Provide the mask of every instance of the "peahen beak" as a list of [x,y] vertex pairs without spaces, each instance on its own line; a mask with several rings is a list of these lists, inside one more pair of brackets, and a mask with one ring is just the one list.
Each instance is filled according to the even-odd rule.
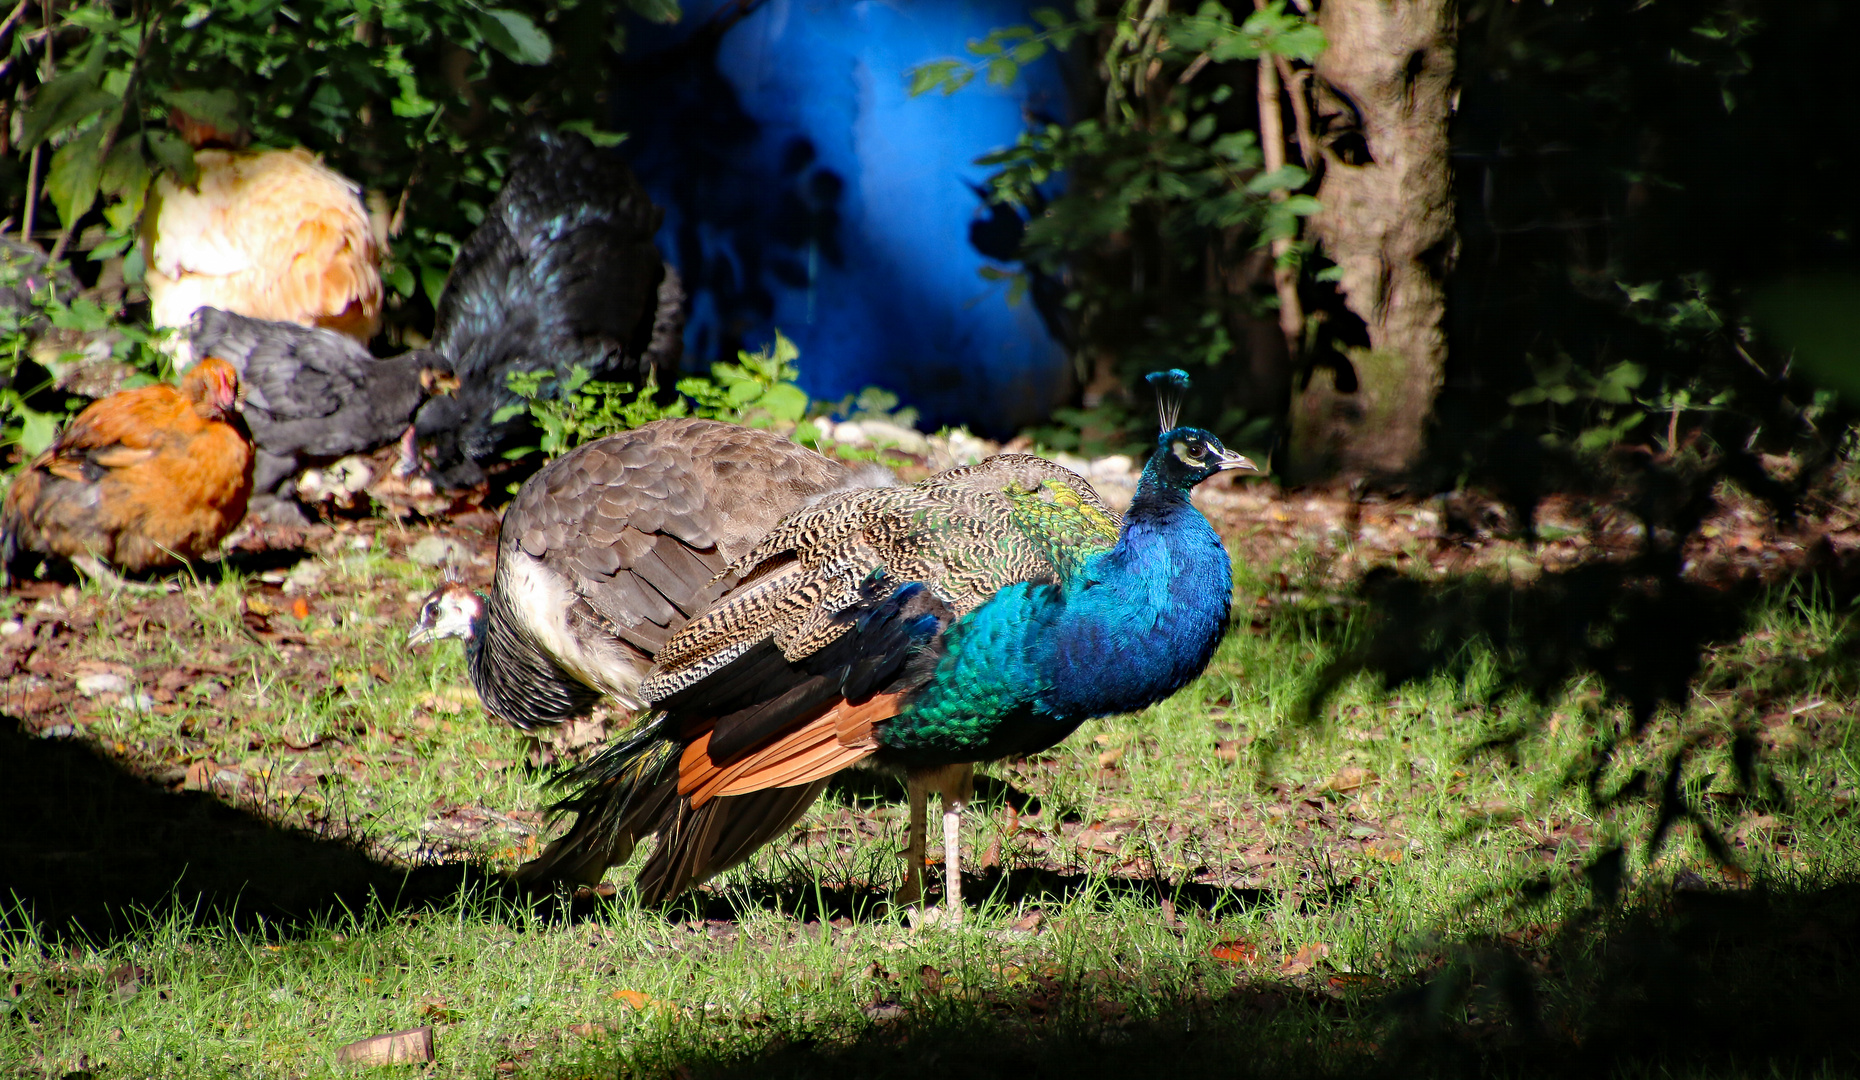
[[1257,466],[1243,455],[1223,448],[1219,451],[1216,461],[1218,471],[1241,470],[1258,472]]

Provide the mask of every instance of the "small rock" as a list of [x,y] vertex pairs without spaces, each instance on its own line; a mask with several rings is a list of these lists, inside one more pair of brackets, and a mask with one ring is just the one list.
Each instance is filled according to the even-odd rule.
[[332,482],[338,490],[351,495],[365,490],[375,479],[372,466],[367,459],[357,456],[351,456],[340,460],[331,466],[329,475],[326,475],[326,482]]
[[306,559],[292,568],[283,582],[283,590],[287,595],[313,591],[321,584],[327,575],[327,568],[320,562],[313,559]]
[[96,673],[78,677],[76,687],[79,694],[86,697],[95,697],[105,693],[125,693],[128,688],[128,682],[122,675],[111,673]]
[[55,724],[39,730],[40,737],[48,739],[70,738],[76,734],[76,728],[70,724]]
[[1097,459],[1089,464],[1088,475],[1092,480],[1128,480],[1134,476],[1135,470],[1133,459],[1127,455],[1117,454]]
[[429,535],[409,546],[406,553],[410,561],[424,566],[443,566],[467,561],[469,554],[463,545],[453,538],[437,535]]
[[999,451],[997,444],[976,437],[963,427],[948,431],[947,440],[948,452],[953,462],[959,465],[975,464]]
[[927,438],[913,429],[883,420],[868,420],[860,422],[865,441],[873,446],[893,448],[904,453],[916,455],[927,454],[930,448]]
[[11,636],[20,633],[24,628],[24,623],[17,619],[9,619],[0,624],[0,635]]

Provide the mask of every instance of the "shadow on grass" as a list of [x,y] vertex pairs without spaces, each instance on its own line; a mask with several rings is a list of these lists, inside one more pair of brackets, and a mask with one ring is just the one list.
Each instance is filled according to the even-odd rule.
[[[986,902],[1011,906],[1069,903],[1085,897],[1107,907],[1118,900],[1169,901],[1178,913],[1195,912],[1212,916],[1231,915],[1274,899],[1266,890],[1223,887],[1199,883],[1174,883],[1147,878],[1122,877],[1034,868],[1004,869],[996,866],[979,875],[964,874],[963,895],[969,908]],[[668,914],[674,919],[738,920],[754,910],[768,911],[806,922],[849,920],[856,922],[875,922],[891,916],[890,891],[866,885],[822,885],[797,872],[783,879],[765,879],[708,893],[694,893],[671,907]],[[930,903],[940,903],[938,887],[940,870],[927,873]]]
[[906,978],[891,997],[865,1010],[872,1022],[852,1028],[784,1019],[732,1041],[713,1024],[672,1030],[634,1047],[619,1072],[708,1078],[871,1077],[906,1066],[964,1078],[1189,1075],[1298,1077],[1425,1076],[1839,1076],[1860,1068],[1860,1043],[1854,1037],[1860,1002],[1860,881],[1846,880],[1791,889],[1671,892],[1629,912],[1580,920],[1535,942],[1477,941],[1415,958],[1412,972],[1385,980],[1322,969],[1295,977],[1264,970],[1232,984],[1196,971],[1164,978],[1138,968],[1079,970],[974,994]]
[[[98,941],[122,935],[177,911],[193,922],[282,931],[375,906],[389,912],[449,906],[465,895],[531,905],[546,919],[598,918],[605,903],[592,897],[526,893],[503,876],[466,863],[406,869],[385,864],[349,842],[280,826],[201,791],[175,792],[134,774],[81,740],[39,738],[27,733],[16,718],[0,716],[0,903],[22,906],[29,917],[53,936],[80,930]],[[1259,902],[1258,892],[1030,869],[993,869],[964,883],[968,902],[1059,902],[1093,892],[1107,902],[1121,896],[1173,901],[1180,910],[1220,912]],[[887,918],[890,893],[865,885],[822,886],[797,866],[795,873],[709,893],[694,893],[668,911],[670,918],[736,919],[753,908],[803,920]],[[1029,798],[996,781],[1000,799]]]
[[24,732],[16,718],[0,716],[0,902],[19,905],[50,934],[79,930],[102,941],[176,908],[203,923],[224,920],[247,927],[260,917],[276,927],[367,908],[372,897],[393,909],[444,903],[466,889],[501,890],[501,879],[472,867],[453,865],[404,870],[383,865],[349,843],[285,829],[201,792],[173,792],[129,773],[79,740],[36,738]]

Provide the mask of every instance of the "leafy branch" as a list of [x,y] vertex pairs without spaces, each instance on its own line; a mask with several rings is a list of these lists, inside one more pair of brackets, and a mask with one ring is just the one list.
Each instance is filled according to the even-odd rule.
[[1238,123],[1232,95],[1254,79],[1235,62],[1310,62],[1325,47],[1322,31],[1276,0],[1238,20],[1215,0],[1178,12],[1168,0],[1121,0],[1107,9],[1097,0],[1081,0],[1072,16],[1047,7],[1032,12],[1034,24],[1004,27],[968,44],[968,58],[939,58],[908,73],[912,93],[956,92],[981,77],[997,87],[1013,83],[1024,66],[1055,52],[1090,46],[1097,53],[1103,103],[1094,115],[1025,132],[1014,145],[982,157],[977,163],[995,170],[986,187],[991,204],[1013,208],[1025,220],[1014,270],[986,266],[983,277],[1007,282],[1011,302],[1035,291],[1038,282],[1064,282],[1059,301],[1073,329],[1081,368],[1115,366],[1126,378],[1159,365],[1217,364],[1233,349],[1232,320],[1271,308],[1277,301],[1253,288],[1251,251],[1264,248],[1294,276],[1302,262],[1301,221],[1318,210],[1305,170],[1263,150],[1259,134]]

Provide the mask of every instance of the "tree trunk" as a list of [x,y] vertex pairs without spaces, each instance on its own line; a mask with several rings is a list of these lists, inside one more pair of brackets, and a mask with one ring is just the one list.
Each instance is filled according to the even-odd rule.
[[1448,124],[1453,105],[1456,17],[1454,0],[1324,0],[1315,17],[1330,42],[1315,64],[1315,89],[1324,173],[1317,196],[1323,207],[1311,220],[1311,231],[1342,273],[1338,285],[1347,307],[1366,324],[1371,348],[1351,352],[1358,389],[1345,394],[1321,371],[1293,405],[1293,458],[1300,473],[1335,470],[1349,476],[1400,474],[1418,464],[1445,366],[1444,279],[1457,254],[1449,166]]

